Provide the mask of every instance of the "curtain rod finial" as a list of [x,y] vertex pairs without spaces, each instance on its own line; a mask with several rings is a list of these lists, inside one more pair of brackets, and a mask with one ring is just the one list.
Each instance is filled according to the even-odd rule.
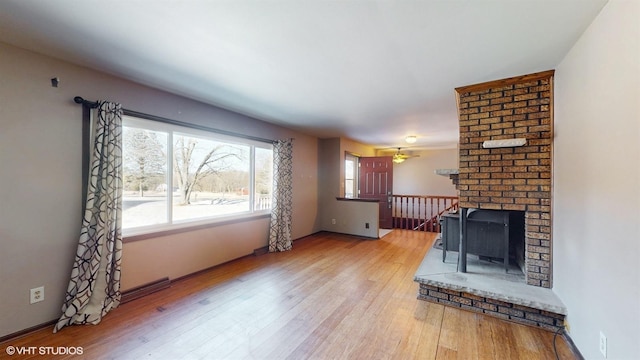
[[99,104],[97,102],[93,102],[87,101],[81,97],[80,96],[76,96],[75,98],[74,96],[74,102],[78,104],[81,104],[90,108],[97,108]]

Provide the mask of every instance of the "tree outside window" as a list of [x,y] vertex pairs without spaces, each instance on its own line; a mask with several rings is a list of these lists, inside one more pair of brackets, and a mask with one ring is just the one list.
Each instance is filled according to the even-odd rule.
[[167,226],[196,220],[211,219],[233,215],[249,215],[257,211],[269,211],[271,202],[273,154],[271,144],[256,144],[241,138],[237,139],[173,125],[158,125],[151,121],[125,117],[123,128],[124,189],[123,200],[123,230],[144,228],[160,225]]

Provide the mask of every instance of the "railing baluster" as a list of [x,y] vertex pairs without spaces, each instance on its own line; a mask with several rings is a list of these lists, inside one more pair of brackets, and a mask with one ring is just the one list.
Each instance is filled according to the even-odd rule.
[[424,210],[423,203],[425,199],[422,195],[418,199],[418,219],[419,217],[418,226],[418,230],[421,231],[426,231],[425,228],[425,224],[426,214]]
[[[441,208],[441,200],[444,200],[439,198],[438,198],[436,202],[436,214],[440,214]],[[439,225],[437,217],[436,217],[433,222],[434,233],[435,232],[439,232]]]
[[412,206],[411,225],[411,229],[414,230],[415,230],[417,226],[416,216],[416,200],[419,199],[415,196],[413,196],[412,199]]
[[422,206],[424,214],[423,216],[422,223],[422,231],[426,232],[429,231],[429,214],[427,210],[427,201],[430,199],[426,196],[422,196]]
[[410,201],[411,197],[409,196],[407,196],[406,201],[406,212],[405,229],[410,229],[410,224],[409,220],[410,214],[409,215],[410,205]]
[[392,210],[393,228],[397,228],[398,215],[397,212],[397,199],[396,197],[392,197]]
[[429,231],[428,226],[429,216],[428,211],[427,200],[428,202],[428,197],[425,196],[423,199],[424,215],[424,223],[423,230],[424,232],[428,232]]
[[406,229],[407,229],[411,230],[413,226],[412,221],[413,216],[412,211],[413,213],[413,207],[412,202],[414,198],[412,197],[414,196],[408,196],[407,199],[407,213],[406,220],[407,218],[406,225]]
[[413,227],[412,219],[413,217],[413,207],[412,202],[414,198],[411,196],[409,196],[407,202],[407,229],[412,229]]
[[457,196],[407,195],[392,195],[392,212],[394,220],[393,222],[394,228],[420,231],[439,232],[440,230],[439,218],[444,212],[456,210],[459,208]]
[[409,215],[410,205],[410,201],[411,197],[409,196],[407,196],[406,200],[406,204],[405,229],[410,229],[410,224],[409,220],[410,214]]
[[411,219],[412,215],[411,213],[412,209],[412,205],[410,204],[413,198],[410,196],[408,196],[407,199],[407,216],[406,229],[412,229]]
[[400,228],[403,229],[404,229],[405,223],[404,225],[405,219],[405,199],[407,199],[403,196],[399,198],[401,199],[400,213],[401,214],[400,217],[401,219],[400,224]]
[[421,211],[422,197],[420,196],[416,198],[417,206],[416,224],[413,229],[418,228],[419,231],[422,226],[423,222],[422,221],[422,213]]
[[404,203],[402,208],[403,214],[402,219],[402,228],[405,229],[406,229],[407,225],[408,213],[408,204],[409,198],[405,196],[404,199]]
[[409,199],[408,197],[404,197],[404,204],[402,209],[404,214],[403,217],[403,229],[406,229],[407,224],[408,210],[408,203]]

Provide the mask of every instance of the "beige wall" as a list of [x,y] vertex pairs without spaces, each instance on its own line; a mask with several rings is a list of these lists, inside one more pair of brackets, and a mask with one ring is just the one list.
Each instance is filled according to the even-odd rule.
[[255,249],[265,246],[268,234],[269,218],[262,218],[249,221],[244,221],[222,226],[214,227],[167,236],[163,236],[141,241],[134,241],[125,244],[123,249],[122,288],[128,289],[166,277],[173,279],[222,263],[244,256]]
[[344,168],[341,161],[342,157],[340,151],[340,138],[332,138],[330,139],[320,139],[318,148],[319,180],[319,194],[321,206],[325,204],[328,199],[342,196],[340,189],[340,175],[344,170],[340,170]]
[[411,153],[413,155],[419,155],[419,157],[411,158],[399,164],[394,164],[394,181],[393,188],[394,194],[401,195],[430,195],[457,196],[457,191],[451,180],[447,176],[443,176],[435,174],[435,169],[456,169],[458,166],[458,153],[456,148],[448,149],[416,151]]
[[367,202],[348,200],[343,200],[339,201],[334,198],[328,205],[325,211],[327,217],[327,221],[323,223],[323,230],[339,233],[374,238],[379,237],[379,206],[378,202]]
[[602,359],[599,349],[600,331],[607,337],[609,359],[640,359],[640,189],[640,24],[640,3],[636,1],[611,0],[585,32],[556,69],[555,86],[555,112],[553,229],[554,284],[553,289],[567,306],[571,337],[586,359]]
[[[344,197],[344,165],[346,152],[355,153],[361,156],[374,156],[374,148],[347,139],[337,138],[320,140],[319,149],[319,191],[321,212],[320,216],[321,222],[320,226],[322,230],[369,237],[378,237],[378,204],[374,203],[347,201],[337,201],[336,197]],[[364,225],[369,222],[369,229]]]
[[[73,103],[72,98],[78,95],[90,100],[104,99],[121,102],[125,108],[177,120],[265,138],[294,138],[293,224],[292,237],[299,238],[320,231],[318,207],[318,139],[306,135],[111,76],[0,43],[0,162],[2,168],[0,178],[0,337],[57,318],[62,304],[77,244],[81,212],[81,107]],[[174,278],[249,254],[255,249],[267,244],[268,220],[263,218],[239,223],[233,223],[174,235],[128,243],[124,246],[122,283],[125,290],[165,277]],[[29,288],[45,286],[45,302],[29,305]],[[51,77],[60,77],[59,88],[50,87]]]

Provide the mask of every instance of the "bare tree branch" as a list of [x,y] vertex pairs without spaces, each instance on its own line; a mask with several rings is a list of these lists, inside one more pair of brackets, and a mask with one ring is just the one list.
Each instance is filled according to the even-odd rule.
[[191,173],[194,163],[194,153],[198,144],[197,139],[189,138],[185,145],[185,137],[178,137],[176,142],[174,154],[179,154],[179,156],[174,156],[175,171],[177,171],[179,187],[181,195],[181,204],[185,205],[190,204],[191,194],[195,186],[199,184],[200,179],[208,175],[219,173],[230,166],[225,164],[224,160],[233,158],[240,159],[238,154],[228,151],[224,152],[227,148],[234,149],[227,145],[218,145],[214,147],[206,154],[195,168],[194,172]]

